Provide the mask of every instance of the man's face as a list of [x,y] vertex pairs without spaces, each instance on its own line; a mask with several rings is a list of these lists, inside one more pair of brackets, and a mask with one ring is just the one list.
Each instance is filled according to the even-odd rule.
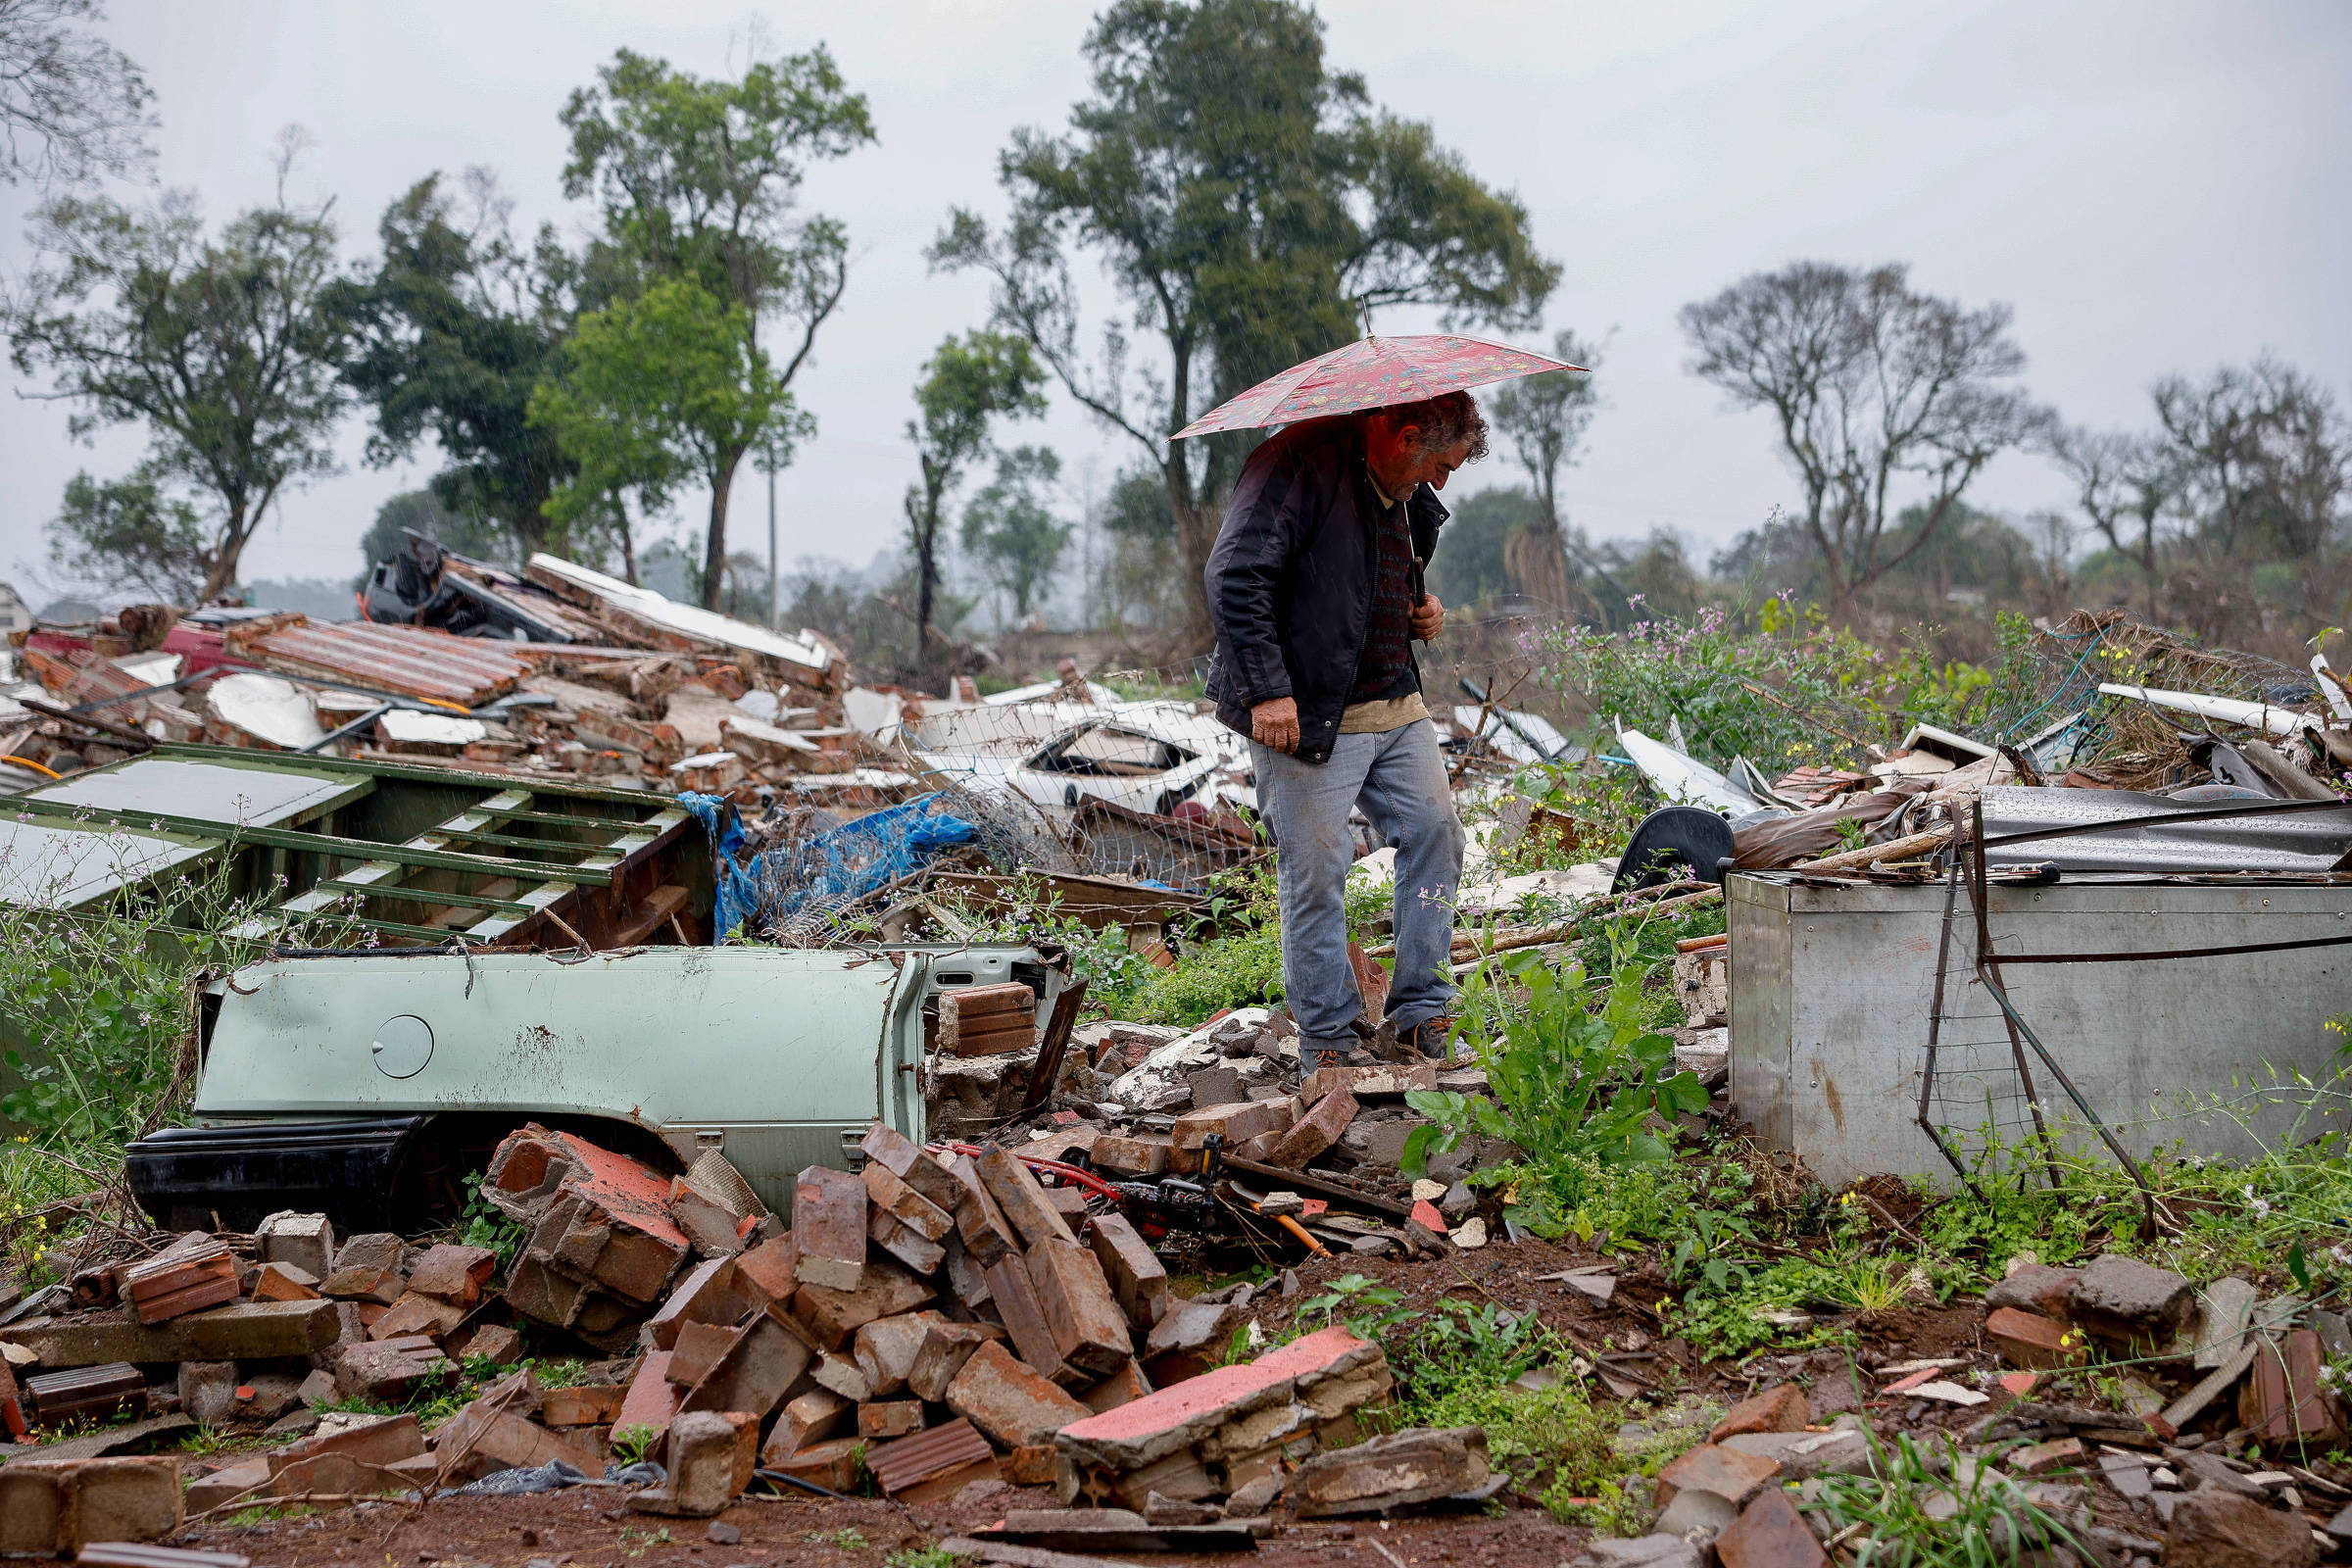
[[1466,439],[1447,447],[1429,449],[1422,445],[1422,428],[1416,425],[1391,426],[1377,418],[1367,427],[1367,459],[1384,491],[1398,498],[1409,494],[1416,485],[1426,483],[1441,491],[1451,473],[1469,460],[1470,442]]

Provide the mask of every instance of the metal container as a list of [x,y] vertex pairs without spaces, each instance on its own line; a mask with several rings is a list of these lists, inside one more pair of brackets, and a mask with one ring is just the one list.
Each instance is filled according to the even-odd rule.
[[[1833,1188],[1880,1172],[1951,1184],[1955,1172],[1919,1122],[1946,897],[1944,885],[1808,885],[1792,873],[1741,874],[1726,883],[1731,957],[1731,1089],[1734,1104],[1769,1149],[1790,1152]],[[2285,1139],[2300,1142],[2345,1126],[2337,1036],[2324,1028],[2329,1017],[2352,1011],[2352,945],[2262,954],[2010,967],[2002,975],[2015,1006],[2094,1110],[2136,1157],[2168,1144],[2191,1153],[2245,1158]],[[2131,954],[2352,935],[2352,884],[2117,878],[1991,888],[1985,911],[1996,954]],[[2032,1136],[2034,1103],[2062,1147],[2106,1158],[2093,1130],[2029,1047],[2027,1096],[2004,1016],[1975,975],[1976,930],[1964,884],[1952,919],[1937,1071],[1928,1115],[1966,1161]]]

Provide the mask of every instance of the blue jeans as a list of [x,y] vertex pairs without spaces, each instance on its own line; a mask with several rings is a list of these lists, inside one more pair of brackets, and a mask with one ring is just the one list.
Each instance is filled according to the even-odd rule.
[[1276,839],[1285,986],[1306,1071],[1335,1059],[1358,1044],[1349,1027],[1362,1010],[1348,955],[1344,889],[1354,852],[1348,822],[1350,808],[1359,804],[1378,837],[1397,851],[1395,889],[1396,960],[1386,1015],[1400,1031],[1448,1011],[1453,1000],[1449,947],[1466,836],[1454,807],[1435,731],[1428,722],[1416,721],[1386,733],[1341,734],[1327,762],[1313,765],[1252,742],[1258,804]]

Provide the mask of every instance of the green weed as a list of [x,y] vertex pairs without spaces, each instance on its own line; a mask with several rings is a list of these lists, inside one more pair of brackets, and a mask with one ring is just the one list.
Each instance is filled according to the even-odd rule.
[[1814,1500],[1797,1504],[1802,1510],[1823,1515],[1832,1528],[1831,1540],[1852,1547],[1854,1562],[1877,1568],[1983,1568],[2015,1562],[2040,1548],[2065,1548],[2086,1557],[2092,1552],[2061,1520],[2026,1499],[2024,1486],[1987,1463],[1965,1457],[1947,1437],[1943,1465],[1931,1465],[1910,1436],[1899,1436],[1890,1449],[1866,1431],[1875,1459],[1876,1476],[1826,1476]]
[[659,1435],[653,1427],[643,1424],[633,1424],[612,1432],[609,1443],[614,1461],[624,1467],[644,1462],[650,1458]]
[[952,1553],[936,1543],[919,1547],[903,1548],[890,1554],[885,1560],[885,1568],[955,1568],[970,1559]]

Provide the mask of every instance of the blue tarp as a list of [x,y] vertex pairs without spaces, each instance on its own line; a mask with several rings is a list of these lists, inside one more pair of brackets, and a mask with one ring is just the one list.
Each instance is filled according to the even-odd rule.
[[838,828],[787,845],[775,845],[738,865],[745,835],[723,797],[687,792],[676,797],[712,834],[716,892],[714,921],[717,932],[759,932],[763,925],[788,920],[806,908],[845,906],[920,867],[942,852],[977,840],[977,826],[947,811],[945,798],[935,792],[860,817]]

